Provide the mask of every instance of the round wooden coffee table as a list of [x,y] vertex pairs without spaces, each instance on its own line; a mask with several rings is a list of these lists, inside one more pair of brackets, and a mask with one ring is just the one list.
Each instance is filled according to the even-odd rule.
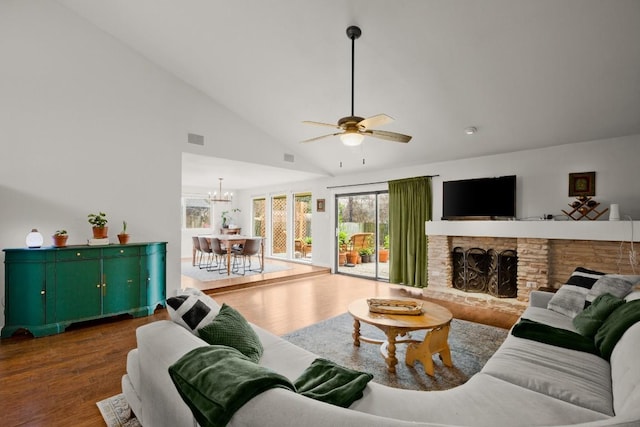
[[[395,373],[398,361],[396,357],[396,344],[408,343],[405,360],[407,365],[414,366],[416,360],[421,362],[427,374],[434,376],[433,354],[439,354],[445,366],[452,367],[451,355],[448,343],[449,326],[452,319],[452,313],[447,309],[431,302],[407,298],[392,298],[396,300],[405,300],[423,303],[423,313],[419,315],[393,314],[383,314],[370,312],[367,299],[363,298],[352,302],[348,307],[348,312],[354,317],[354,328],[353,337],[355,346],[360,346],[360,341],[375,344],[381,344],[381,351],[386,362],[389,372]],[[386,341],[363,337],[360,333],[360,322],[365,322],[378,328],[384,332],[387,337]],[[411,338],[408,333],[417,330],[429,330],[423,341],[418,341]]]

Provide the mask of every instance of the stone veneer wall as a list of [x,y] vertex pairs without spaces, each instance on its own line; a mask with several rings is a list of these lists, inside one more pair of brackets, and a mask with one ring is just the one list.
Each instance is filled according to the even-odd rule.
[[[537,238],[502,238],[430,235],[428,239],[428,287],[425,291],[425,295],[485,307],[489,306],[502,311],[520,314],[528,302],[530,291],[542,287],[558,288],[566,281],[575,267],[580,266],[609,273],[633,274],[628,258],[630,243],[602,241],[541,239]],[[472,247],[477,247],[487,250],[491,248],[497,250],[516,249],[518,256],[518,298],[496,298],[486,294],[469,293],[457,290],[452,287],[452,261],[451,252],[453,248],[459,246],[466,250]],[[536,283],[534,288],[526,287],[529,282]],[[640,268],[636,267],[636,274],[640,274]]]

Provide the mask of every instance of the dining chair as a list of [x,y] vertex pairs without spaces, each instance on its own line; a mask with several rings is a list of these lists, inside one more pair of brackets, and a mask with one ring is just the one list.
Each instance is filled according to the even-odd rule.
[[200,245],[200,248],[203,254],[203,258],[206,255],[207,260],[203,267],[199,268],[205,268],[210,271],[213,261],[213,253],[209,241],[206,237],[198,237]]
[[202,258],[203,254],[201,249],[199,240],[198,236],[192,236],[193,246],[193,250],[195,255],[192,264],[194,266],[198,265],[197,266],[200,268],[204,268],[201,266]]
[[237,274],[245,275],[247,270],[247,261],[248,263],[248,271],[261,272],[264,270],[261,257],[258,257],[260,268],[255,270],[251,268],[251,257],[259,254],[261,246],[261,239],[246,239],[245,243],[241,251],[236,254],[234,252],[234,260],[236,257],[240,257],[242,261],[242,273],[238,273],[239,268],[234,261],[234,266]]
[[223,248],[221,244],[220,239],[213,237],[210,240],[210,247],[215,258],[217,262],[217,270],[221,275],[226,269],[227,255],[227,251]]

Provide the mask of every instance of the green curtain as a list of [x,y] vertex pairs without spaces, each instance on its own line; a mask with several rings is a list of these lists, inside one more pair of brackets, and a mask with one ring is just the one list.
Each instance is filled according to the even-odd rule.
[[418,177],[408,179],[389,181],[389,254],[390,282],[415,287],[427,287],[427,240],[425,232],[425,221],[431,220],[432,212],[431,177]]

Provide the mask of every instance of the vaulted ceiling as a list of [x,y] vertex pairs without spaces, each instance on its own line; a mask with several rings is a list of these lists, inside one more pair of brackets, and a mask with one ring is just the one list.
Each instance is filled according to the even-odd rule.
[[[640,133],[640,0],[325,0],[321,1],[285,0],[58,0],[67,7],[282,143],[284,151],[311,161],[328,174],[338,175],[363,169],[362,158],[369,169],[397,167],[487,155]],[[355,114],[365,117],[385,112],[396,120],[380,129],[413,135],[408,145],[367,138],[361,147],[347,148],[335,137],[303,145],[299,141],[332,131],[302,124],[303,119],[333,123],[350,113],[351,43],[344,32],[349,25],[358,25],[363,30],[355,51]],[[470,137],[463,132],[467,126],[476,126],[479,132]]]

